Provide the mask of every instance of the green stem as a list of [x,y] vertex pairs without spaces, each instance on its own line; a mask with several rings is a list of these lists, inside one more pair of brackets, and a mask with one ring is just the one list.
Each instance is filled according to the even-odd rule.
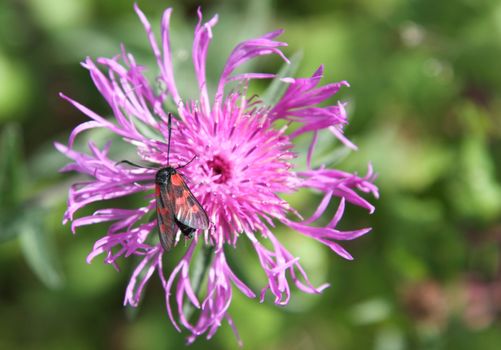
[[[192,280],[192,284],[194,292],[200,302],[200,296],[202,288],[202,284],[209,270],[210,265],[212,261],[213,256],[214,248],[213,246],[207,246],[202,244],[202,251],[199,253],[195,262],[194,271]],[[191,318],[195,310],[194,306],[193,306],[189,300],[183,305],[183,312],[186,316],[187,319]]]

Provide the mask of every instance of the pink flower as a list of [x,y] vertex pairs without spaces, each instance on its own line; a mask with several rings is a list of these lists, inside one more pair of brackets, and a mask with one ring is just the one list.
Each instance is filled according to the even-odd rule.
[[[313,287],[299,261],[279,241],[271,230],[278,222],[324,244],[347,260],[353,257],[337,242],[356,238],[370,231],[369,227],[346,232],[337,229],[347,203],[363,207],[372,213],[375,209],[360,193],[368,193],[378,196],[371,167],[365,177],[322,166],[315,168],[311,166],[319,131],[326,130],[350,148],[356,147],[342,135],[347,119],[343,103],[323,107],[318,105],[334,96],[347,82],[334,83],[319,86],[323,68],[319,68],[310,78],[283,78],[287,90],[275,105],[270,106],[257,99],[246,97],[246,87],[250,79],[274,78],[275,74],[255,73],[234,74],[235,69],[253,58],[273,54],[288,62],[281,50],[286,44],[274,39],[282,33],[277,31],[238,44],[228,58],[213,98],[208,94],[205,74],[207,53],[217,16],[204,23],[199,9],[199,21],[195,29],[192,56],[199,89],[198,101],[186,101],[178,94],[172,65],[169,26],[172,9],[167,9],[163,15],[159,45],[144,14],[136,5],[135,9],[144,27],[159,69],[158,78],[167,88],[159,93],[143,74],[145,70],[123,46],[120,55],[114,58],[85,59],[83,66],[88,70],[95,85],[113,111],[114,120],[107,119],[65,95],[60,95],[91,119],[73,129],[67,146],[56,142],[56,148],[74,161],[62,170],[86,174],[90,180],[71,186],[64,222],[71,221],[73,233],[77,227],[104,222],[112,222],[106,234],[96,242],[88,258],[88,262],[98,255],[105,254],[105,262],[118,268],[118,258],[135,255],[143,258],[132,275],[125,294],[125,304],[137,306],[145,286],[153,274],[158,274],[165,290],[167,312],[176,329],[184,328],[190,332],[189,343],[203,333],[210,339],[225,319],[236,330],[228,311],[235,288],[251,299],[256,294],[236,276],[226,259],[223,244],[236,246],[239,238],[250,240],[268,281],[260,293],[262,301],[268,291],[273,295],[277,304],[285,305],[289,302],[291,283],[306,293],[320,293],[327,285]],[[89,141],[89,154],[73,149],[74,140],[81,132],[93,128],[104,128],[121,136],[130,147],[135,147],[139,158],[160,168],[166,166],[167,148],[167,118],[169,111],[178,116],[173,121],[170,163],[174,166],[185,164],[196,155],[192,163],[180,170],[194,194],[206,211],[212,224],[210,229],[196,234],[183,257],[172,272],[162,270],[163,249],[159,243],[151,244],[147,239],[157,225],[151,214],[156,209],[153,194],[155,169],[132,168],[107,157],[111,144],[101,149]],[[279,194],[297,192],[301,187],[323,193],[323,198],[312,216],[305,221]],[[98,210],[92,215],[74,219],[75,212],[91,203],[130,195],[139,192],[146,194],[144,207],[128,209],[111,208]],[[211,246],[205,295],[199,296],[189,275],[196,245]],[[296,156],[292,140],[305,132],[314,135],[307,156],[306,171],[294,171],[291,161]],[[336,213],[326,226],[314,225],[333,200],[339,203]],[[184,310],[187,303],[200,310],[196,319],[191,319]],[[233,81],[241,81],[239,91],[229,91],[227,84]],[[177,110],[166,110],[165,102],[171,100]],[[289,133],[290,124],[298,126]],[[296,219],[289,218],[287,213],[293,213]],[[271,249],[262,244],[267,240]]]

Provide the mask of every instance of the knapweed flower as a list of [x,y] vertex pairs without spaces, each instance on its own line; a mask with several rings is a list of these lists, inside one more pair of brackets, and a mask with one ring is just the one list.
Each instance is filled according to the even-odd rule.
[[[319,106],[348,84],[344,81],[320,86],[323,68],[319,68],[311,77],[294,79],[289,77],[281,79],[286,90],[274,105],[267,105],[258,98],[246,96],[246,87],[250,80],[275,78],[275,74],[255,73],[234,73],[237,68],[256,57],[273,54],[288,62],[280,49],[287,44],[275,40],[283,31],[276,31],[238,44],[231,53],[222,72],[213,98],[209,95],[206,79],[206,58],[217,16],[204,23],[199,9],[192,50],[192,58],[199,91],[198,100],[184,100],[178,91],[172,61],[169,26],[172,9],[164,11],[161,26],[161,40],[159,44],[146,17],[136,5],[136,11],[143,25],[157,63],[158,78],[149,82],[144,73],[146,69],[122,46],[121,54],[113,58],[86,59],[83,63],[98,90],[112,109],[114,120],[107,119],[65,95],[61,96],[91,119],[76,127],[70,135],[68,145],[56,143],[57,149],[74,161],[62,170],[86,174],[90,180],[71,186],[64,221],[72,221],[72,230],[85,225],[112,221],[106,234],[96,242],[88,257],[88,262],[101,254],[105,254],[105,262],[116,267],[121,257],[138,256],[141,260],[133,272],[125,293],[125,305],[137,306],[146,284],[157,273],[165,290],[167,312],[175,328],[180,331],[182,327],[190,332],[188,342],[192,342],[201,335],[211,338],[225,319],[236,333],[236,329],[228,312],[235,287],[249,298],[255,298],[255,292],[234,273],[225,255],[223,245],[237,246],[239,239],[248,239],[253,246],[267,281],[260,292],[261,302],[269,291],[278,305],[287,304],[291,295],[290,282],[305,293],[320,293],[327,285],[316,287],[311,284],[297,257],[288,251],[272,232],[274,225],[280,223],[327,246],[343,258],[353,258],[337,241],[356,239],[371,230],[367,228],[341,232],[337,227],[347,203],[365,208],[372,214],[374,208],[360,193],[368,193],[378,197],[371,166],[366,177],[323,166],[315,168],[311,166],[319,132],[328,132],[348,147],[356,147],[342,135],[347,118],[343,103]],[[90,140],[88,153],[74,149],[74,140],[81,132],[94,128],[104,128],[118,135],[131,147],[135,147],[139,160],[162,167],[167,165],[168,113],[174,114],[170,155],[170,164],[175,167],[194,161],[179,170],[208,215],[211,224],[208,230],[197,233],[189,244],[183,257],[172,271],[164,271],[162,265],[164,252],[159,242],[148,238],[156,229],[154,187],[156,169],[132,167],[109,157],[110,143],[100,148]],[[306,187],[324,196],[311,218],[305,219],[279,195],[292,193]],[[74,218],[76,211],[92,203],[140,193],[145,193],[144,207],[131,209],[111,208],[98,210],[89,216]],[[192,261],[196,245],[210,246],[211,259],[207,269],[206,287],[198,288],[192,280]],[[303,171],[295,171],[290,160],[296,157],[292,140],[306,133],[313,135]],[[315,223],[324,213],[332,201],[339,207],[328,224],[322,227]],[[186,304],[199,309],[194,318],[187,314]],[[228,84],[236,81],[237,88],[229,89]],[[160,80],[166,89],[157,89]],[[203,295],[197,295],[197,289],[204,291]],[[169,111],[168,102],[175,108]]]

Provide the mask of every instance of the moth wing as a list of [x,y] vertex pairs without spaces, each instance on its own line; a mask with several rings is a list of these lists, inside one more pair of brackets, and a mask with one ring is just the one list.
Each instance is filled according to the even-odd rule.
[[167,185],[162,185],[156,184],[156,201],[157,221],[159,232],[159,236],[161,244],[165,251],[169,251],[173,246],[175,242],[176,234],[178,229],[174,215],[173,206],[173,199],[168,197],[170,197]]
[[175,219],[188,228],[199,229],[207,229],[209,226],[209,222],[207,214],[201,205],[192,193],[188,187],[180,174],[176,173],[171,176],[171,178],[169,190],[171,194]]

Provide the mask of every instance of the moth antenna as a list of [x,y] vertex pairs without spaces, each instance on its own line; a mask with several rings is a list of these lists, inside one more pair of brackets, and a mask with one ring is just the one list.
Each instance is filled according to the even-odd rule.
[[140,168],[144,168],[144,167],[134,163],[127,160],[123,160],[118,162],[114,165],[125,164],[127,164],[132,166]]
[[130,161],[126,160],[123,160],[118,162],[114,165],[125,164],[126,164],[139,168],[155,169],[157,168],[145,166],[143,165],[139,165]]
[[170,161],[170,152],[171,134],[171,129],[172,131],[171,125],[172,113],[169,113],[168,116],[168,147],[167,162],[167,166],[169,165]]
[[176,169],[180,169],[185,167],[191,163],[197,156],[195,155],[191,160],[183,165],[176,168]]

